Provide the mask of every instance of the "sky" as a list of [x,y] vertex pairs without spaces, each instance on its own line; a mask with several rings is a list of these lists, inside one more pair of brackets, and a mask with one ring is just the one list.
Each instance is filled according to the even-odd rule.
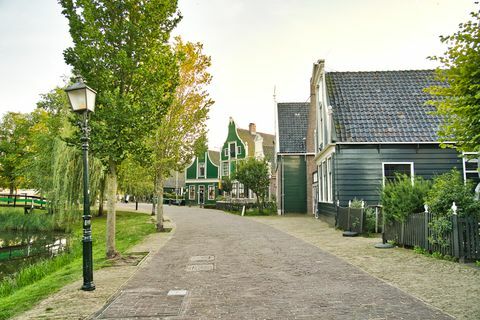
[[[233,118],[239,127],[247,129],[250,122],[256,123],[257,131],[274,134],[274,91],[278,102],[309,102],[309,82],[314,61],[325,59],[326,71],[364,71],[418,69],[431,69],[437,66],[428,56],[442,54],[446,48],[439,40],[439,35],[449,35],[458,30],[458,24],[468,20],[470,12],[476,9],[473,0],[240,0],[179,0],[179,9],[184,17],[173,33],[182,36],[184,40],[203,43],[205,53],[211,56],[213,80],[208,90],[215,102],[211,109],[208,122],[210,149],[218,150],[226,137],[229,116]],[[10,111],[31,112],[42,94],[62,84],[70,74],[70,68],[63,62],[63,50],[72,45],[67,23],[56,0],[0,0],[0,114]]]

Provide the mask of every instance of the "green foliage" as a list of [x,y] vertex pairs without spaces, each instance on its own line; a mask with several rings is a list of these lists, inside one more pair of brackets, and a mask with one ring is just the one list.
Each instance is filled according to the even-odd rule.
[[138,196],[150,196],[153,192],[154,188],[153,183],[152,169],[151,171],[150,168],[143,166],[131,156],[128,156],[119,167],[118,172],[118,179],[119,189],[123,191],[128,194]]
[[364,206],[364,201],[362,200],[360,200],[356,198],[354,198],[350,203],[350,207],[353,208],[363,208]]
[[250,189],[256,194],[257,198],[257,205],[260,211],[262,211],[264,200],[268,192],[268,189],[270,182],[268,166],[268,162],[264,159],[261,160],[251,157],[243,161],[239,162],[234,175],[234,178],[244,185],[245,190]]
[[24,214],[23,210],[15,210],[12,208],[2,208],[0,211],[0,230],[36,231],[63,231],[68,229],[71,227],[63,221],[59,220],[56,216],[49,214],[42,210],[35,210],[29,214]]
[[440,37],[441,42],[445,44],[447,48],[443,55],[430,57],[434,61],[440,62],[441,66],[436,71],[436,79],[448,85],[429,87],[426,91],[440,99],[430,101],[430,104],[436,107],[436,113],[445,120],[439,131],[440,140],[445,141],[456,141],[454,147],[461,151],[480,151],[480,145],[480,20],[480,11],[471,13],[471,20],[459,25],[459,30],[452,35]]
[[3,187],[9,188],[11,194],[15,193],[16,188],[23,184],[24,184],[24,167],[27,163],[25,158],[29,151],[30,134],[29,129],[32,124],[32,120],[30,115],[21,113],[7,112],[3,117],[0,123],[0,185]]
[[374,233],[375,231],[376,220],[375,209],[370,207],[366,207],[365,210],[364,230],[367,233]]
[[477,267],[480,267],[480,261],[476,261],[476,263],[475,263]]
[[415,246],[414,249],[413,249],[415,253],[420,254],[428,254],[428,251],[425,249],[421,247],[417,246]]
[[221,187],[222,191],[227,193],[231,192],[233,188],[233,184],[231,178],[227,176],[223,176],[221,182]]
[[393,181],[386,181],[384,186],[381,191],[381,202],[383,206],[383,213],[387,221],[404,221],[410,214],[424,211],[424,199],[431,186],[430,182],[420,177],[415,177],[413,185],[411,179],[411,178],[405,175],[396,175],[395,180]]
[[434,178],[432,187],[426,197],[426,202],[429,207],[429,211],[433,213],[436,216],[450,216],[453,202],[458,206],[457,214],[461,217],[467,216],[480,218],[480,202],[474,199],[473,184],[468,181],[465,185],[461,174],[458,170],[454,169],[448,172]]
[[447,240],[446,235],[452,231],[452,223],[450,217],[441,216],[437,216],[429,223],[429,227],[431,236],[427,237],[430,243],[439,245],[443,247],[449,247],[450,243]]

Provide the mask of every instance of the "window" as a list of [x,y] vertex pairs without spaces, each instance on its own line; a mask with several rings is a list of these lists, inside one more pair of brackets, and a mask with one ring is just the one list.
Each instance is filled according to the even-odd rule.
[[383,183],[384,185],[386,181],[394,181],[396,173],[397,174],[404,174],[410,177],[411,177],[412,182],[413,184],[413,175],[414,177],[413,168],[413,162],[386,162],[388,163],[383,163]]
[[201,177],[205,177],[205,163],[203,162],[201,163],[199,163],[198,168],[198,176]]
[[241,154],[241,146],[237,146],[237,155]]
[[189,188],[189,200],[194,200],[195,198],[195,187],[194,185],[190,185]]
[[479,166],[479,153],[475,152],[464,152],[463,155],[463,166],[464,182],[468,179],[478,179],[479,177],[479,170],[478,172]]
[[245,197],[244,190],[244,185],[240,183],[239,184],[239,198],[243,198]]
[[236,144],[234,141],[232,144],[231,142],[229,146],[230,152],[230,158],[235,158],[236,156]]
[[333,188],[332,169],[332,159],[330,156],[327,160],[327,181],[328,191],[327,195],[328,199],[327,200],[328,202],[332,202],[333,200]]
[[222,176],[229,176],[229,162],[227,161],[223,162],[222,163]]
[[227,157],[228,157],[228,148],[225,148],[224,151],[224,156]]
[[237,197],[238,183],[236,182],[232,184],[232,188],[231,195],[232,198],[237,198],[238,196]]
[[208,188],[208,200],[214,200],[215,198],[215,186],[213,185],[209,185]]

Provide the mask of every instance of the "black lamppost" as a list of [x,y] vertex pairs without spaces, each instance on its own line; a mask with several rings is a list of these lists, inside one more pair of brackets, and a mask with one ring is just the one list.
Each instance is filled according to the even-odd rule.
[[89,192],[88,159],[88,144],[89,140],[88,113],[90,112],[94,112],[96,92],[87,86],[81,81],[80,81],[65,89],[68,95],[69,101],[73,111],[82,114],[84,120],[80,122],[80,127],[82,132],[83,168],[83,187],[84,193],[83,216],[83,284],[81,289],[87,291],[95,290],[95,285],[93,281],[93,268],[92,245],[91,218],[90,209]]

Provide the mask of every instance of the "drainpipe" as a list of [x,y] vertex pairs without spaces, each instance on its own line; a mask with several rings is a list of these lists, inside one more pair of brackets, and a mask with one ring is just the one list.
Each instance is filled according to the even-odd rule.
[[282,154],[281,159],[281,180],[282,178],[281,187],[282,185],[281,192],[281,200],[282,198],[281,205],[281,213],[283,216],[285,212],[284,211],[284,188],[285,190],[284,183],[284,157]]

